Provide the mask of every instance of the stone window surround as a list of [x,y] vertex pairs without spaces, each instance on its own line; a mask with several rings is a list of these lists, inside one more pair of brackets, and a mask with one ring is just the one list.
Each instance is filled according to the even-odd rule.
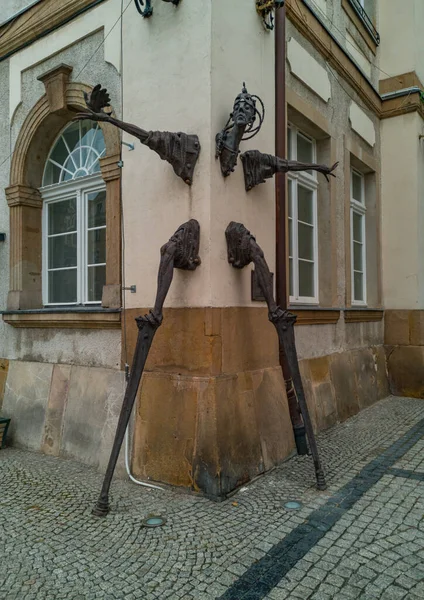
[[[52,144],[61,130],[74,116],[75,112],[85,108],[83,93],[90,91],[90,86],[68,81],[73,67],[62,64],[39,77],[45,86],[46,93],[35,105],[26,118],[18,137],[12,159],[9,187],[5,190],[10,213],[10,286],[6,312],[2,319],[18,327],[19,311],[33,310],[32,319],[39,315],[43,316],[40,320],[48,327],[47,312],[42,303],[42,236],[41,219],[43,202],[39,190],[46,160]],[[102,177],[106,185],[106,215],[107,227],[106,250],[106,284],[103,289],[102,308],[113,309],[119,314],[121,305],[121,170],[118,165],[121,155],[120,135],[117,129],[107,124],[101,124],[107,149],[106,156],[100,159]],[[83,328],[91,327],[86,311],[81,319]],[[76,310],[72,323],[78,328],[78,317],[84,314]],[[23,322],[29,323],[28,314],[22,313]],[[52,326],[58,326],[57,314],[53,319]],[[93,320],[92,326],[98,328],[98,317]],[[13,318],[9,319],[7,313],[13,314]],[[111,321],[111,326],[116,327],[116,323]],[[74,312],[70,308],[66,314]],[[107,326],[107,318],[102,326]]]
[[[347,277],[346,286],[346,301],[345,308],[340,308],[336,300],[337,278],[336,264],[331,267],[332,274],[331,283],[333,302],[331,307],[327,305],[314,308],[310,306],[290,306],[290,310],[298,316],[298,325],[328,324],[337,322],[342,312],[346,323],[372,322],[382,321],[384,317],[382,306],[381,274],[378,270],[377,293],[377,303],[367,307],[353,307],[350,300],[351,294],[350,277]],[[290,113],[290,119],[299,127],[305,129],[305,122],[312,124],[313,130],[306,129],[308,133],[318,140],[318,144],[325,138],[329,140],[331,165],[339,158],[336,154],[336,144],[330,133],[330,124],[324,115],[288,86],[286,92],[287,107]],[[379,166],[377,160],[369,153],[364,151],[352,135],[345,137],[345,144],[346,152],[360,162],[366,173],[374,173],[377,181],[379,180]],[[332,230],[335,226],[336,185],[332,184],[330,188]],[[346,273],[350,273],[350,232],[345,231],[346,249],[345,254],[346,260]],[[335,236],[331,235],[331,255],[336,256],[336,245]],[[346,181],[350,181],[350,158],[346,163],[347,172],[343,174]],[[381,249],[381,238],[380,223],[377,218],[377,236],[379,248]],[[380,215],[380,193],[377,185],[376,211]],[[350,186],[345,186],[347,191],[346,198],[347,207],[350,207]],[[345,221],[345,227],[350,229],[350,218]],[[297,112],[297,118],[293,116],[292,109]],[[381,257],[379,253],[378,262],[381,266]],[[344,214],[350,215],[349,209]]]
[[[370,277],[367,275],[367,289],[370,293],[367,300],[367,307],[359,307],[352,303],[352,286],[351,277],[347,276],[346,283],[346,305],[348,317],[348,322],[355,322],[362,320],[360,316],[366,317],[380,314],[382,307],[381,257],[381,228],[379,215],[381,215],[381,203],[379,183],[380,175],[379,163],[373,155],[365,151],[355,138],[356,134],[352,133],[345,135],[345,181],[350,182],[351,166],[365,175],[365,197],[368,208],[368,197],[370,181],[372,179],[375,185],[375,208],[376,242],[378,250],[376,254],[376,268],[377,274],[376,281],[371,285]],[[351,274],[351,250],[350,211],[351,197],[350,185],[345,185],[345,268],[347,274]],[[370,253],[368,253],[366,272],[370,272],[369,263]],[[367,242],[368,240],[368,228],[372,223],[371,217],[367,224]]]

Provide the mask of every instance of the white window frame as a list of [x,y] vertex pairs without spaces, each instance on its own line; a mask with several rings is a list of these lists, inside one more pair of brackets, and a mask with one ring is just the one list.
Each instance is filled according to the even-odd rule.
[[[42,225],[42,262],[43,266],[42,283],[43,306],[54,306],[101,305],[101,301],[88,301],[88,273],[87,254],[87,239],[89,229],[107,228],[107,224],[101,227],[88,228],[88,203],[85,199],[89,193],[102,191],[106,191],[105,182],[99,174],[76,179],[68,182],[51,185],[40,190],[43,200],[43,206]],[[65,200],[69,198],[76,198],[77,214],[77,302],[48,303],[48,275],[49,271],[48,264],[48,213],[47,206],[56,202]],[[107,263],[100,263],[95,266],[105,266]]]
[[[351,247],[351,297],[352,305],[359,306],[367,306],[367,275],[366,252],[366,212],[365,189],[365,178],[363,174],[354,168],[351,168],[350,179],[350,225]],[[361,271],[355,271],[354,266],[354,244],[355,242],[353,238],[353,215],[355,214],[361,216],[362,234],[362,261],[363,271],[361,272],[363,277],[363,300],[355,300],[354,274]],[[353,174],[361,178],[361,202],[353,198]]]
[[[309,173],[305,171],[288,173],[288,186],[292,181],[292,234],[293,256],[289,255],[292,260],[293,268],[293,294],[289,298],[290,304],[302,304],[319,305],[319,281],[318,246],[318,222],[317,199],[318,182],[316,170]],[[298,186],[300,185],[313,192],[313,226],[314,280],[314,285],[315,295],[311,297],[299,296],[299,272],[298,241]],[[288,148],[288,156],[290,160],[298,160],[297,155],[297,136],[299,135],[312,143],[312,162],[316,162],[316,141],[310,136],[306,134],[290,123],[288,126],[291,134],[288,138],[291,142]]]

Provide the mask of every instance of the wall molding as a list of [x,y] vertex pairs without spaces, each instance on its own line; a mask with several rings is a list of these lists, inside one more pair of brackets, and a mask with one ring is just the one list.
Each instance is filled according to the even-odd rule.
[[51,328],[110,329],[120,329],[121,325],[121,315],[120,311],[113,311],[81,312],[69,310],[70,311],[55,311],[41,310],[39,311],[5,311],[3,314],[3,321],[12,326],[18,328]]

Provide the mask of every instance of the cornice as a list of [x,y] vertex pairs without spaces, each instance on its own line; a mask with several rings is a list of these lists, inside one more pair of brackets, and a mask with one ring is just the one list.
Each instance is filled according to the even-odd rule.
[[69,21],[85,11],[104,1],[104,0],[45,0],[33,6],[13,20],[0,27],[0,61],[10,56],[14,53],[46,35],[53,30]]

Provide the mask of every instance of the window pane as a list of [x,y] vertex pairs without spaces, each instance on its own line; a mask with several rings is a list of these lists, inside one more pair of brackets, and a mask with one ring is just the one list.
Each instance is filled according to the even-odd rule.
[[62,137],[60,137],[60,138],[57,142],[51,155],[50,158],[56,162],[61,165],[65,162],[68,156],[68,151],[63,141]]
[[354,212],[352,213],[353,225],[353,241],[359,242],[363,242],[363,236],[362,223],[363,215],[359,215],[358,213]]
[[363,301],[364,299],[364,284],[363,286],[364,277],[363,273],[356,273],[355,271],[354,276],[354,300],[357,301]]
[[314,263],[305,262],[299,259],[299,297],[315,297],[314,284]]
[[77,266],[77,234],[73,233],[49,238],[48,245],[48,268],[60,268]]
[[314,260],[314,232],[313,227],[299,223],[298,226],[298,247],[299,259]]
[[356,242],[354,242],[353,247],[353,266],[354,270],[359,271],[363,271],[363,245]]
[[75,231],[76,231],[76,198],[66,200],[49,204],[48,205],[48,231],[49,235]]
[[356,172],[352,171],[352,193],[353,199],[361,203],[364,201],[362,191],[363,193],[362,186],[362,177],[357,174]]
[[101,302],[102,296],[103,286],[105,285],[106,277],[106,266],[97,266],[95,267],[88,267],[88,301],[93,302]]
[[313,224],[313,191],[306,188],[298,184],[298,219],[303,222]]
[[289,256],[292,257],[293,255],[293,222],[291,218],[290,218],[288,223],[289,239]]
[[80,120],[81,126],[81,135],[82,133],[81,141],[81,145],[91,146],[94,139],[94,136],[97,129],[97,123],[90,120]]
[[288,128],[287,135],[287,154],[288,158],[292,160],[294,159],[292,150],[293,136],[293,132],[291,128]]
[[88,209],[88,228],[106,226],[106,193],[104,189],[102,191],[90,193],[87,195]]
[[76,149],[79,145],[80,131],[79,126],[79,122],[75,122],[75,123],[68,127],[63,134],[70,151],[71,152]]
[[297,160],[301,162],[309,163],[313,163],[313,143],[298,133],[297,140]]
[[77,269],[68,269],[70,270],[56,271],[50,271],[48,275],[49,295],[48,293],[49,303],[75,303],[77,300]]
[[46,186],[54,184],[60,182],[61,169],[49,161],[46,163],[46,168],[43,180],[43,185]]
[[289,260],[289,295],[292,296],[294,295],[294,281],[293,264],[293,260],[291,257]]
[[106,262],[106,230],[106,228],[99,229],[88,231],[87,248],[87,264],[97,264]]

